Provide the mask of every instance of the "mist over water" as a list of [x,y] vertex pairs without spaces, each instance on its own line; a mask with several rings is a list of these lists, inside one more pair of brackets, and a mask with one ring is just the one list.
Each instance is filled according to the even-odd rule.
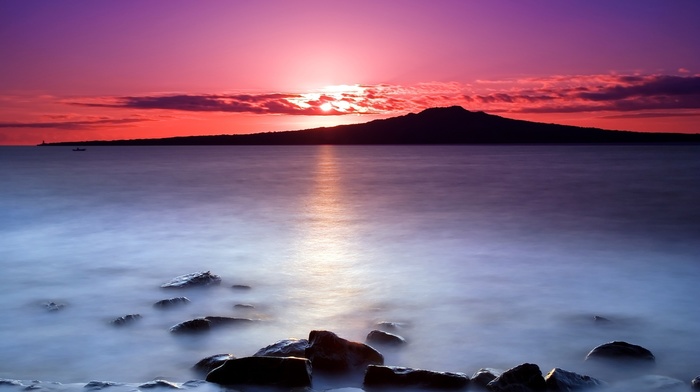
[[[83,153],[60,147],[0,148],[0,357],[0,378],[80,382],[103,380],[139,382],[159,377],[181,382],[196,377],[189,368],[202,357],[225,352],[242,358],[284,337],[306,338],[311,329],[328,329],[347,339],[362,341],[379,320],[405,323],[397,332],[410,342],[405,348],[383,351],[387,364],[471,373],[482,367],[509,368],[524,362],[537,363],[545,373],[555,366],[612,381],[640,374],[660,374],[688,381],[699,374],[700,320],[696,302],[700,295],[700,146],[332,146],[236,147],[90,147]],[[625,369],[582,362],[587,352],[597,344],[620,339],[649,348],[658,358],[653,369]],[[167,329],[178,322],[201,316],[229,316],[261,319],[254,325],[217,329],[200,336],[174,336]],[[159,286],[177,275],[208,269],[224,278],[220,287],[167,291]],[[154,301],[186,295],[192,304],[165,311],[153,308]],[[109,321],[132,312],[144,316],[132,325],[116,328]],[[59,311],[48,312],[43,305],[51,301],[67,305]],[[594,323],[595,315],[611,319],[611,323]],[[250,285],[250,290],[232,290],[232,284]],[[233,307],[241,303],[254,305],[253,309]]]

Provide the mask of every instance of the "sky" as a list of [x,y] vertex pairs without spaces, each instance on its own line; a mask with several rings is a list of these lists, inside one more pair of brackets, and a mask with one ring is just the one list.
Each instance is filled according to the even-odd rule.
[[421,111],[426,108],[459,105],[466,109],[524,120],[633,131],[700,133],[700,0],[397,0],[393,1],[275,0],[0,0],[0,145],[32,145],[45,142],[147,138],[248,133],[303,129],[369,121]]

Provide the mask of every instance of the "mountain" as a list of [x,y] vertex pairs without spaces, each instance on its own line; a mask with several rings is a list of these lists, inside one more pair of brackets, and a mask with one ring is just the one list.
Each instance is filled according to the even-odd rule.
[[343,125],[326,128],[238,135],[191,136],[154,139],[145,139],[49,143],[45,145],[304,145],[327,144],[517,144],[532,143],[536,144],[597,143],[671,143],[700,142],[700,134],[652,133],[617,131],[542,123],[510,119],[481,112],[472,112],[458,106],[439,108],[430,108],[416,114],[411,114],[359,124]]

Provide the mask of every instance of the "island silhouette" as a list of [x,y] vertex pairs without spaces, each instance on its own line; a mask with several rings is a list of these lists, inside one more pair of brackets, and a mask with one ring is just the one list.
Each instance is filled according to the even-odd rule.
[[420,112],[362,123],[293,131],[283,131],[248,134],[170,137],[166,138],[116,140],[106,140],[42,143],[42,146],[80,145],[85,146],[140,146],[193,145],[312,145],[327,144],[334,145],[405,144],[562,144],[615,143],[700,143],[700,134],[634,132],[630,131],[618,131],[509,119],[479,111],[473,112],[458,106],[425,109]]

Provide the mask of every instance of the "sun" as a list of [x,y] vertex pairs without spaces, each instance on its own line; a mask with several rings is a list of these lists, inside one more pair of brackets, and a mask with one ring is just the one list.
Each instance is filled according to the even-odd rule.
[[330,102],[326,102],[320,105],[320,109],[323,111],[330,111],[333,107],[333,106]]

